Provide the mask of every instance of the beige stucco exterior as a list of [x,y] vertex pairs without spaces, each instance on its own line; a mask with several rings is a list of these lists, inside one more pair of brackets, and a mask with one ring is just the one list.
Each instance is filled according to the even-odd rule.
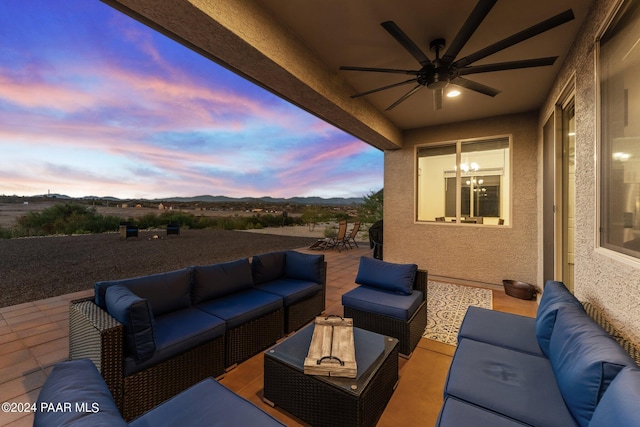
[[[402,150],[385,152],[384,260],[399,262],[412,262],[429,271],[430,275],[501,286],[503,279],[512,279],[539,284],[537,278],[538,253],[537,216],[537,113],[533,112],[409,131],[405,132],[405,144]],[[512,172],[513,195],[511,220],[508,226],[494,226],[416,221],[415,191],[416,173],[416,145],[492,136],[510,135],[512,139]]]
[[640,342],[640,261],[599,247],[598,236],[598,172],[597,165],[599,134],[599,123],[596,65],[596,38],[611,16],[618,1],[614,0],[597,0],[572,49],[541,112],[538,127],[542,127],[563,92],[575,82],[576,132],[576,176],[575,283],[574,292],[579,299],[589,301],[602,310],[615,326],[636,342]]

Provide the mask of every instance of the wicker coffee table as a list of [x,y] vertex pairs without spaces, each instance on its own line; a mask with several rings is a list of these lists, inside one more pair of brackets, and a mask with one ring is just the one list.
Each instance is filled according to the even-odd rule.
[[315,324],[311,324],[268,350],[264,354],[264,401],[271,406],[277,406],[314,426],[375,426],[397,385],[398,377],[398,340],[354,327],[354,338],[358,376],[354,379],[309,375],[304,375],[304,360],[307,355]]

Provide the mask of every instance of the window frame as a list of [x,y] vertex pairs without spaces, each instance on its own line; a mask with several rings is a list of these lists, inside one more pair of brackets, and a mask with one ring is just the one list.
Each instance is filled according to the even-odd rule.
[[[414,149],[414,224],[432,224],[454,226],[469,226],[492,227],[510,228],[512,223],[513,189],[513,134],[500,134],[494,135],[417,144]],[[500,184],[500,194],[506,186],[508,189],[501,201],[500,209],[503,215],[496,217],[488,217],[496,220],[503,219],[503,224],[497,224],[481,222],[475,223],[460,221],[461,217],[467,216],[462,213],[462,191],[464,174],[461,167],[463,152],[463,144],[468,143],[478,143],[495,141],[504,140],[508,141],[508,153],[505,159],[506,162],[501,173],[489,173],[496,168],[487,168],[481,173],[490,176],[499,175],[503,177]],[[456,188],[456,213],[455,220],[441,221],[435,219],[420,219],[421,200],[420,195],[420,182],[421,178],[420,161],[420,148],[436,148],[438,147],[455,147],[455,165],[454,170],[445,170],[443,179],[452,178],[451,174],[455,172]],[[507,185],[503,184],[506,179]]]
[[[640,262],[640,250],[633,250],[624,247],[624,237],[621,244],[616,244],[606,240],[615,233],[611,230],[612,223],[606,224],[611,215],[610,196],[603,193],[610,187],[612,173],[607,174],[604,172],[611,172],[613,167],[611,157],[615,150],[611,133],[605,134],[611,125],[605,122],[613,107],[612,105],[603,105],[606,101],[603,92],[605,73],[603,69],[602,39],[613,29],[613,25],[622,18],[627,11],[626,9],[634,0],[620,0],[612,7],[608,18],[599,30],[595,40],[595,56],[594,54],[596,97],[596,157],[595,161],[596,175],[596,207],[595,236],[596,248],[606,254],[627,263],[637,266]],[[634,74],[635,82],[640,83],[640,79]],[[609,212],[605,212],[608,208]]]

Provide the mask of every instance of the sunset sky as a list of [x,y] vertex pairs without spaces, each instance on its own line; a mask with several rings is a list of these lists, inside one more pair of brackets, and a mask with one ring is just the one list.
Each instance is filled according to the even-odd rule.
[[0,195],[36,195],[50,192],[73,196],[112,196],[122,198],[155,198],[204,195],[291,197],[295,196],[358,197],[383,187],[383,153],[230,72],[97,0],[0,0]]

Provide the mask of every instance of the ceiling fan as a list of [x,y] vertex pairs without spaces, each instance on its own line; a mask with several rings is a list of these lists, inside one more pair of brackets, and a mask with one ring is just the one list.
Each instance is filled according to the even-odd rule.
[[419,70],[411,70],[365,67],[341,66],[339,70],[403,74],[412,75],[411,79],[355,94],[351,98],[358,97],[416,82],[416,86],[388,107],[386,111],[390,111],[425,86],[433,91],[434,110],[442,109],[443,89],[450,84],[456,85],[492,97],[500,93],[499,90],[462,77],[471,74],[553,65],[557,57],[547,57],[472,66],[473,63],[500,51],[572,20],[574,15],[571,9],[561,13],[469,55],[456,60],[459,53],[498,0],[479,0],[474,9],[442,57],[441,52],[446,46],[445,40],[440,38],[430,42],[430,50],[435,53],[435,59],[431,60],[392,20],[381,23],[382,27],[404,47],[419,63],[421,67]]

